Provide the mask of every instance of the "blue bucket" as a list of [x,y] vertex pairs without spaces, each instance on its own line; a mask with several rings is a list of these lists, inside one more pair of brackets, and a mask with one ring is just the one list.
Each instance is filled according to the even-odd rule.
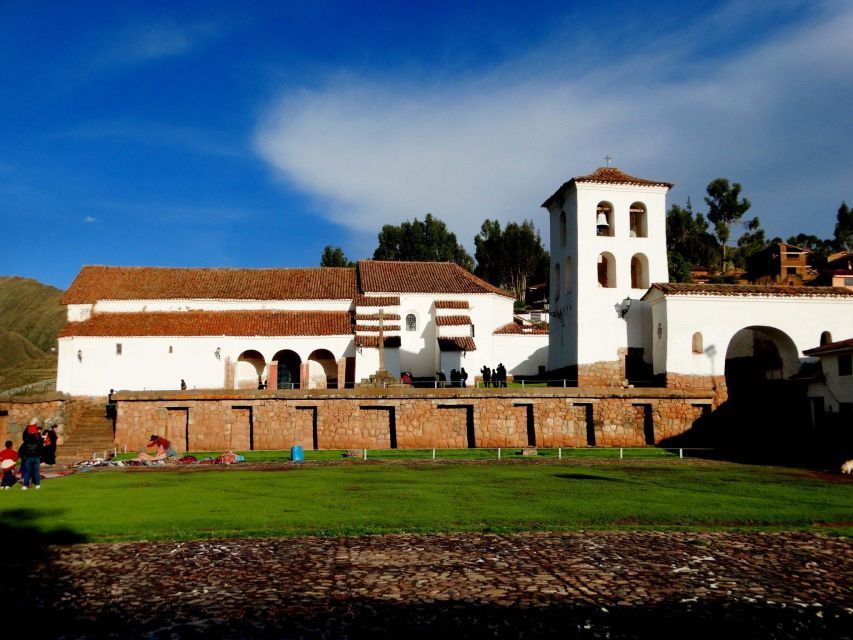
[[298,445],[294,445],[296,446],[291,447],[291,461],[304,461],[304,455],[302,446]]

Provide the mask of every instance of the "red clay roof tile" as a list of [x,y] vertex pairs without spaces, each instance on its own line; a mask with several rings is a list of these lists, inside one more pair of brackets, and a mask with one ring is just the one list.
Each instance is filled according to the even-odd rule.
[[844,352],[853,350],[853,338],[825,344],[825,345],[802,351],[806,355],[820,355],[832,352]]
[[493,331],[493,335],[549,335],[549,329],[539,329],[519,324],[515,322],[511,322],[498,328]]
[[152,336],[324,336],[352,334],[351,316],[349,312],[309,311],[189,311],[183,312],[100,313],[83,322],[68,322],[57,337],[79,336],[118,337]]
[[71,285],[61,301],[64,304],[94,303],[98,300],[208,299],[270,300],[315,300],[324,299],[335,300],[352,299],[357,294],[355,268],[241,269],[205,268],[136,267],[84,266]]
[[566,182],[549,197],[541,206],[546,208],[550,208],[552,204],[558,201],[562,204],[563,193],[571,187],[578,183],[591,183],[624,184],[639,186],[648,186],[665,187],[670,190],[674,185],[668,182],[644,179],[631,176],[614,167],[600,167],[591,174],[583,176],[577,176]]
[[481,280],[458,265],[448,262],[414,262],[368,261],[358,261],[359,280],[361,288],[364,292],[460,294],[480,294],[491,293],[511,298],[515,298],[512,294]]
[[853,291],[840,287],[793,287],[778,285],[751,285],[717,284],[656,283],[650,287],[667,295],[701,295],[740,296],[812,297],[853,296]]
[[470,309],[469,301],[460,300],[436,300],[434,304],[436,309]]
[[460,336],[458,337],[437,337],[439,349],[446,352],[453,351],[473,351],[477,349],[473,338],[469,336]]
[[[379,336],[359,336],[361,335],[355,337],[355,346],[359,347],[378,348],[379,344]],[[384,346],[387,348],[399,348],[401,345],[401,340],[400,336],[384,336]]]
[[459,315],[449,315],[445,316],[436,316],[436,324],[439,326],[458,326],[469,325],[471,324],[471,320],[469,316]]
[[[373,325],[357,325],[353,328],[357,332],[369,332],[378,333],[379,329],[379,324]],[[400,325],[383,325],[383,331],[400,331]]]
[[358,295],[355,299],[355,303],[357,307],[368,307],[370,308],[377,307],[400,306],[400,300],[399,296],[374,296]]

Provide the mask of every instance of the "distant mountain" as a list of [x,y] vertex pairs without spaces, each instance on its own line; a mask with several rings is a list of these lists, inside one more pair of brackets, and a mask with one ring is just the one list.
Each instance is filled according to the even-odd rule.
[[64,324],[66,316],[65,308],[59,303],[64,291],[31,279],[13,276],[0,276],[0,328],[21,335],[43,352],[49,352],[51,347],[55,346],[56,334]]
[[59,302],[64,292],[56,288],[31,279],[12,276],[0,276],[0,389],[7,389],[55,376],[56,354],[50,350],[56,343],[56,335],[65,323],[66,310]]

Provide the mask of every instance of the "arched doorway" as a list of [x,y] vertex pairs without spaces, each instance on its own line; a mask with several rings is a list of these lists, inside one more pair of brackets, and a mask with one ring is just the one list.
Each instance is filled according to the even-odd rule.
[[311,353],[308,359],[308,371],[309,377],[308,388],[336,388],[338,375],[337,368],[337,363],[332,353],[325,349],[317,349]]
[[300,387],[300,371],[301,359],[299,355],[291,350],[282,350],[273,355],[273,360],[277,362],[278,367],[277,380],[277,389],[291,389]]
[[757,387],[783,381],[798,373],[800,364],[797,349],[791,338],[784,332],[776,328],[764,326],[751,326],[740,330],[732,337],[726,351],[725,373],[729,396],[735,396],[741,393],[750,393],[755,391]]
[[266,364],[264,357],[257,350],[247,350],[239,355],[235,372],[235,378],[236,388],[241,389],[254,389],[258,388],[259,380],[262,382]]

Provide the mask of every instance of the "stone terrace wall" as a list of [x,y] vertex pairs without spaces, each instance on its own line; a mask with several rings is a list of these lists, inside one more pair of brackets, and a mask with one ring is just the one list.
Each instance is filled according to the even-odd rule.
[[46,424],[51,424],[64,426],[67,420],[65,408],[66,395],[56,392],[49,392],[35,396],[17,396],[8,400],[0,400],[0,427],[5,421],[5,428],[0,430],[0,438],[13,440],[16,447],[20,444],[22,432],[32,418],[37,418],[39,427],[44,428]]
[[654,443],[687,431],[698,417],[712,408],[714,392],[703,389],[600,388],[412,389],[387,389],[143,392],[122,392],[115,395],[118,406],[116,443],[131,450],[144,448],[151,434],[167,435],[179,450],[223,450],[251,441],[255,449],[285,449],[295,444],[308,448],[416,448],[519,447],[528,445],[531,438],[541,447],[587,447],[593,434],[597,446],[644,446],[651,426]]

